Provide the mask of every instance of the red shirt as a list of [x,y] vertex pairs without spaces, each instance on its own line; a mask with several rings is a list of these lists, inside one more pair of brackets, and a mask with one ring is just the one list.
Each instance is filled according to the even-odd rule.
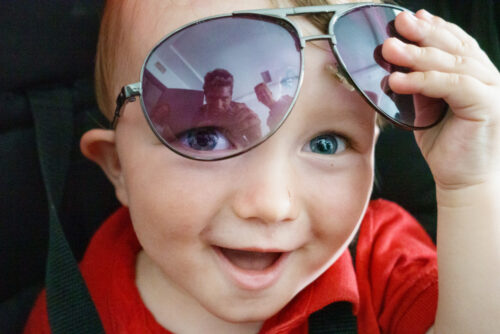
[[[348,301],[353,304],[358,323],[358,332],[362,334],[388,333],[423,334],[433,325],[437,304],[437,263],[435,247],[423,229],[410,215],[397,205],[383,200],[371,201],[361,225],[356,254],[356,270],[352,264],[350,253],[346,251],[324,274],[298,294],[285,308],[265,322],[260,333],[307,333],[307,319],[310,314],[335,301]],[[141,248],[135,236],[127,209],[122,208],[109,218],[93,237],[81,264],[81,271],[102,320],[106,333],[170,333],[159,325],[141,300],[135,284],[135,258]],[[26,325],[25,333],[50,333],[44,291],[38,298]]]

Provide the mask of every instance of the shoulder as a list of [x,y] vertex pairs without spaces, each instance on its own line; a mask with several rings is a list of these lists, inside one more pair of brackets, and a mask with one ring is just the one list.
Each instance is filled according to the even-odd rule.
[[406,211],[397,204],[384,200],[376,200],[371,202],[361,225],[356,255],[356,271],[361,301],[361,311],[366,318],[371,318],[378,323],[383,332],[398,333],[424,333],[433,324],[437,305],[437,259],[436,248],[429,236],[416,220]]
[[245,112],[249,112],[253,113],[253,112],[245,103],[241,102],[239,102],[231,101],[231,105],[230,103],[232,109],[240,112],[244,111]]
[[239,118],[251,118],[258,119],[258,115],[244,103],[231,101],[231,114]]
[[414,217],[401,207],[393,202],[379,199],[371,202],[366,212],[360,228],[356,256],[356,261],[361,261],[361,265],[366,263],[372,271],[386,270],[387,268],[408,270],[408,266],[417,265],[428,264],[429,269],[433,270],[437,268],[437,259],[436,248],[431,239],[420,224],[416,221]]
[[377,239],[392,240],[400,245],[401,238],[407,238],[417,240],[435,251],[435,247],[431,239],[422,227],[410,213],[396,203],[381,199],[377,199],[370,202],[369,206],[365,214],[360,230],[360,239],[363,235],[363,240],[371,242]]
[[406,210],[396,203],[388,200],[382,199],[377,199],[375,200],[371,200],[368,207],[366,214],[379,219],[384,218],[392,218],[405,217],[412,218],[411,214],[406,211]]
[[[111,332],[115,327],[114,322],[118,316],[132,318],[133,310],[137,310],[135,303],[138,299],[134,283],[135,268],[134,266],[136,254],[140,247],[132,227],[128,210],[122,207],[106,220],[93,236],[80,265],[80,270],[88,289],[107,332]],[[24,333],[50,333],[46,300],[46,294],[45,289],[38,297],[27,322]],[[127,303],[120,305],[124,299]]]

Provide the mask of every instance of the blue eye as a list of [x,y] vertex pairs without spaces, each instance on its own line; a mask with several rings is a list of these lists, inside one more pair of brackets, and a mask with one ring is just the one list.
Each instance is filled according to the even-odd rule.
[[308,147],[306,147],[306,151],[309,151],[314,153],[330,155],[340,153],[346,149],[346,140],[336,135],[324,134],[326,135],[321,135],[314,138],[310,141]]
[[232,146],[228,139],[218,130],[212,127],[203,127],[201,128],[196,128],[188,130],[182,133],[179,138],[182,144],[187,146],[191,149],[201,151],[208,151],[229,149]]

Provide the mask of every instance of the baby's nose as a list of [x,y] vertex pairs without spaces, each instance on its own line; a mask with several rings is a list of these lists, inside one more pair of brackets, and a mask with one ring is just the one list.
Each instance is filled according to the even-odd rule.
[[285,167],[274,159],[271,161],[265,162],[260,159],[260,164],[249,166],[245,174],[241,179],[242,181],[233,200],[233,210],[238,217],[249,220],[256,220],[267,224],[291,221],[295,220],[299,213],[297,200],[294,195],[294,187],[292,177],[291,167]]

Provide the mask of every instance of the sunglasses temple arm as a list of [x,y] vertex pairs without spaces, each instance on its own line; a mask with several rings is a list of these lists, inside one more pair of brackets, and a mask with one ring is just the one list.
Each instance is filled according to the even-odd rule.
[[111,123],[110,128],[115,129],[123,107],[127,102],[131,102],[135,101],[136,97],[141,95],[141,89],[142,91],[141,82],[124,86],[121,91],[116,100],[116,108],[114,113],[114,117]]

